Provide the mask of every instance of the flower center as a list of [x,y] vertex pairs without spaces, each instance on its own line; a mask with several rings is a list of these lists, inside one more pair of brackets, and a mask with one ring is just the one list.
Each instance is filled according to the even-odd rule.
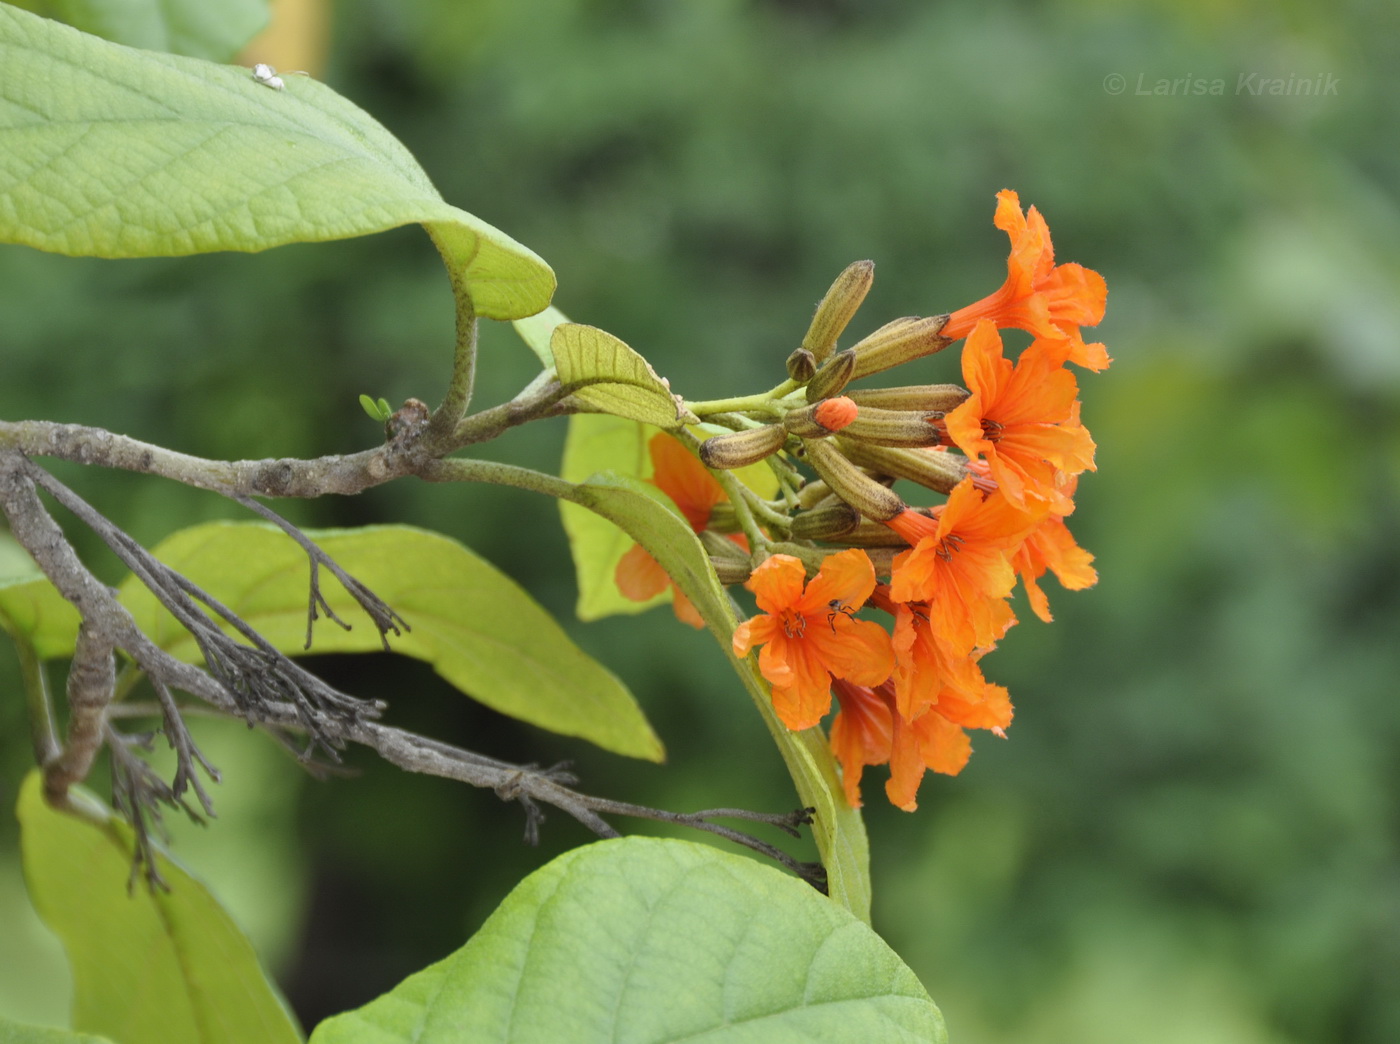
[[965,540],[960,535],[953,533],[945,536],[939,543],[935,552],[943,561],[951,561],[954,552],[958,551]]
[[790,638],[800,637],[805,633],[806,623],[806,617],[794,609],[787,608],[782,610],[780,617],[785,634]]

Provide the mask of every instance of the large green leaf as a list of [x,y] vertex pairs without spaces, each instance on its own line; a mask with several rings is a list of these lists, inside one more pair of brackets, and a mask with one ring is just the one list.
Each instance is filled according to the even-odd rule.
[[110,257],[165,256],[224,250],[257,251],[292,242],[343,239],[417,222],[426,227],[443,256],[459,292],[469,293],[478,315],[506,319],[534,314],[547,305],[554,289],[554,273],[535,254],[490,225],[444,202],[412,155],[375,120],[324,85],[305,77],[286,77],[285,91],[255,83],[248,70],[112,44],[0,3],[0,239],[65,254]]
[[561,323],[552,330],[550,345],[553,360],[561,385],[573,391],[573,398],[600,412],[674,430],[695,418],[687,412],[646,360],[619,339],[599,328],[573,323]]
[[26,0],[15,5],[64,22],[83,31],[120,44],[214,60],[227,60],[247,44],[268,22],[268,0]]
[[121,1044],[291,1044],[302,1038],[285,1004],[260,967],[252,947],[211,894],[184,870],[161,854],[156,859],[170,891],[128,888],[132,856],[131,830],[78,788],[72,793],[83,814],[56,812],[43,798],[39,773],[33,772],[23,784],[18,805],[26,879],[35,908],[64,945],[74,974],[74,1025],[77,1030],[102,1034]]
[[868,845],[861,813],[846,805],[833,756],[819,726],[794,734],[775,717],[768,685],[758,671],[756,653],[742,660],[732,653],[731,638],[737,624],[728,595],[718,581],[703,548],[687,522],[666,506],[654,490],[630,476],[603,472],[574,487],[570,499],[616,524],[655,557],[696,607],[747,688],[778,747],[804,805],[816,808],[813,831],[828,877],[830,895],[867,923],[870,918],[871,894]]
[[914,975],[871,929],[797,880],[744,858],[690,842],[631,838],[595,843],[563,855],[521,882],[466,946],[359,1010],[329,1019],[314,1030],[310,1044],[604,1044],[667,1044],[807,1044],[863,1042],[944,1044],[947,1038],[940,1013]]
[[[578,583],[577,617],[586,621],[616,614],[634,614],[673,599],[671,588],[646,602],[628,600],[618,589],[614,577],[618,561],[636,542],[615,524],[594,511],[561,498],[559,504],[564,528],[568,537]],[[561,467],[561,478],[580,483],[601,472],[641,479],[646,477],[650,466],[647,441],[652,430],[634,421],[602,414],[583,414],[570,416]]]
[[115,1044],[107,1038],[62,1029],[24,1025],[12,1022],[0,1016],[0,1044]]
[[[457,688],[493,709],[558,733],[581,737],[617,753],[661,761],[664,749],[624,683],[574,644],[551,616],[509,577],[456,541],[438,534],[401,525],[309,533],[324,551],[401,614],[413,629],[390,640],[393,651],[424,660]],[[284,653],[303,652],[309,575],[306,554],[279,529],[259,523],[209,523],[178,532],[153,549],[159,558],[217,597]],[[376,630],[335,579],[322,569],[321,588],[335,611],[354,628],[348,632],[325,620],[316,626],[313,652],[371,652],[383,648]],[[145,632],[174,655],[193,661],[200,657],[193,640],[134,577],[122,583],[121,597]]]
[[39,659],[49,659],[71,654],[80,622],[77,612],[42,575],[36,564],[8,533],[0,532],[0,629],[31,645]]

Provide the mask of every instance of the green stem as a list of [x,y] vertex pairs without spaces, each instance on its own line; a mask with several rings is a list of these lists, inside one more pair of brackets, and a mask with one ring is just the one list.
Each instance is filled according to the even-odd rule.
[[458,424],[464,416],[472,398],[476,366],[478,324],[471,296],[461,283],[459,275],[449,266],[456,305],[456,340],[453,370],[445,397],[430,419],[427,436],[430,445],[446,446]]
[[16,639],[16,643],[30,721],[33,745],[37,764],[44,766],[61,755],[62,751],[55,722],[46,671],[32,644],[23,639]]
[[527,490],[571,501],[577,500],[576,485],[558,477],[518,466],[468,458],[449,458],[434,461],[425,466],[419,474],[425,480],[434,482],[467,481],[483,482]]
[[748,504],[758,517],[771,526],[778,527],[786,532],[791,527],[791,518],[785,513],[778,510],[752,490],[738,482],[739,488]]
[[[869,851],[861,813],[845,804],[834,759],[820,727],[793,734],[776,718],[767,685],[758,674],[754,655],[741,659],[734,655],[731,642],[737,622],[731,602],[718,620],[706,613],[706,624],[749,692],[786,765],[803,803],[816,809],[813,831],[828,877],[829,895],[868,924],[870,917]],[[436,460],[419,474],[428,481],[479,481],[533,491],[572,501],[596,511],[577,485],[551,475],[516,466],[466,458]],[[749,537],[755,548],[766,544],[742,495],[735,498],[736,514],[752,528]],[[719,473],[720,482],[736,482],[730,474]]]
[[776,403],[802,386],[789,379],[766,392],[745,396],[696,402],[686,402],[687,407],[698,416],[728,412],[750,412],[757,411],[769,414],[785,412],[784,408]]

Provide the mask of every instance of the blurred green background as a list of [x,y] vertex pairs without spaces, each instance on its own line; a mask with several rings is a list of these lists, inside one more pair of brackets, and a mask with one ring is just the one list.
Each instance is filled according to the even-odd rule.
[[[991,224],[995,191],[1010,186],[1047,215],[1060,259],[1084,262],[1108,278],[1110,370],[1080,379],[1100,470],[1082,481],[1072,529],[1096,556],[1102,582],[1084,594],[1050,589],[1056,624],[1024,618],[985,667],[1018,704],[1008,742],[983,738],[961,777],[928,777],[914,815],[884,805],[881,768],[866,775],[878,927],[941,1004],[956,1044],[1389,1044],[1400,1039],[1400,234],[1400,7],[1390,2],[920,3],[915,0],[415,0],[341,0],[333,10],[326,81],[378,117],[416,153],[445,196],[531,246],[557,269],[562,310],[623,337],[691,399],[770,387],[829,281],[851,259],[874,258],[878,281],[851,330],[857,337],[893,317],[955,309],[1000,285],[1007,241]],[[450,361],[452,310],[446,279],[425,235],[411,228],[359,241],[172,261],[98,262],[0,246],[0,416],[91,423],[199,455],[249,457],[350,452],[378,440],[356,395],[437,399]],[[308,1023],[368,999],[463,942],[520,877],[588,835],[555,813],[537,850],[521,844],[522,816],[490,795],[349,759],[361,775],[317,784],[256,734],[210,724],[199,735],[228,778],[210,830],[178,830],[177,852],[230,900]],[[665,807],[791,807],[793,792],[756,716],[710,641],[659,612],[571,627],[578,641],[629,681],[670,749],[667,766],[637,765],[497,717],[449,690],[420,665],[385,657],[319,661],[333,682],[391,699],[391,720],[508,759],[575,762],[588,790]],[[515,491],[399,484],[353,499],[283,506],[316,526],[408,521],[465,539],[567,620],[576,591],[554,505]],[[26,910],[9,817],[0,822],[0,1013],[62,1023],[68,997],[61,956]],[[59,468],[86,496],[147,543],[196,520],[239,516],[232,505],[152,479]],[[0,651],[0,803],[10,807],[30,758],[13,653]],[[479,404],[507,398],[532,377],[532,357],[505,326],[485,331]],[[562,422],[516,430],[481,454],[545,468],[558,465]],[[933,358],[909,380],[957,380],[954,360]],[[1292,78],[1290,94],[1250,93],[1261,80]]]

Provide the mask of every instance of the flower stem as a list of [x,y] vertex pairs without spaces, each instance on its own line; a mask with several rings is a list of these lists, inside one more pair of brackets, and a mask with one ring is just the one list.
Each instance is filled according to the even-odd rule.
[[785,381],[766,392],[751,395],[697,402],[686,402],[687,407],[699,416],[728,412],[760,412],[771,415],[777,415],[787,411],[776,402],[801,387],[791,379]]
[[62,748],[58,738],[46,672],[32,644],[25,639],[17,638],[15,644],[18,654],[30,723],[36,763],[43,766],[59,756]]

